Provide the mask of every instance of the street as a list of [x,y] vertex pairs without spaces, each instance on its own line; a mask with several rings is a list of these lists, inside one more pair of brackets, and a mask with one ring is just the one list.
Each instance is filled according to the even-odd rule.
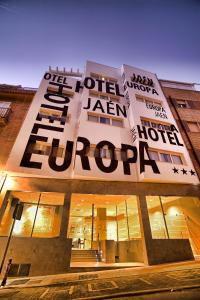
[[200,299],[200,264],[193,265],[186,265],[181,268],[174,267],[167,271],[166,270],[160,271],[161,267],[160,267],[154,272],[147,268],[143,269],[138,268],[124,269],[113,271],[104,271],[80,274],[76,275],[77,279],[68,276],[68,278],[52,277],[48,284],[42,285],[42,279],[21,279],[14,280],[5,288],[0,290],[0,299],[9,299],[20,300],[24,299],[28,300],[45,299],[59,300],[64,299],[144,299],[153,300],[176,299],[193,300]]

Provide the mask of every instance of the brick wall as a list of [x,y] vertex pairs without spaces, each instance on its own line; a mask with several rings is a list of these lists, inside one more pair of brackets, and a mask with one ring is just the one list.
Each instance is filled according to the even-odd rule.
[[4,168],[8,157],[11,150],[13,146],[20,129],[28,110],[32,100],[33,96],[33,94],[9,94],[1,93],[1,89],[0,91],[0,101],[5,101],[12,102],[11,109],[11,111],[9,115],[8,121],[5,125],[1,125],[0,128],[0,169]]
[[[190,132],[188,127],[187,122],[200,122],[200,92],[196,91],[182,90],[173,88],[169,88],[163,87],[163,91],[168,100],[172,113],[176,120],[184,141],[188,149],[195,168],[198,175],[200,178],[200,166],[198,161],[195,156],[196,155],[200,159],[200,132]],[[176,100],[187,100],[189,108],[178,108],[177,105]],[[171,96],[172,102],[169,99]],[[175,105],[176,109],[172,106]],[[192,145],[193,147],[195,149],[192,149]],[[180,122],[179,117],[181,120]],[[194,153],[195,150],[195,155]]]

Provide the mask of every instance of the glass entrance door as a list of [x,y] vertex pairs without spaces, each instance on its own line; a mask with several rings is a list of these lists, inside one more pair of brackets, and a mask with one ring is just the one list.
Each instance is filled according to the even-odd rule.
[[122,195],[107,195],[85,194],[73,194],[71,200],[70,217],[69,222],[68,237],[72,239],[73,248],[86,249],[99,249],[99,242],[105,240],[113,240],[117,242],[124,241],[128,241],[141,238],[139,222],[136,196]]

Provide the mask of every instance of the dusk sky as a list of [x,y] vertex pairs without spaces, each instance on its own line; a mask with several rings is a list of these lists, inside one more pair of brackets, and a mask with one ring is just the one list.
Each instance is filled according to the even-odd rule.
[[0,83],[15,84],[37,88],[44,73],[49,66],[69,69],[71,68],[83,70],[86,60],[90,60],[115,67],[120,67],[123,63],[156,73],[159,78],[190,82],[200,82],[200,0],[100,0],[39,0],[0,0]]

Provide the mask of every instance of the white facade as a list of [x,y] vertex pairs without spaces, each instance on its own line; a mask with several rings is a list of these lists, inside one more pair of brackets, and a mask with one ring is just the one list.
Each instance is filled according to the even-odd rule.
[[168,182],[197,184],[199,182],[187,150],[171,112],[158,80],[155,74],[125,65],[120,68],[115,68],[87,61],[85,73],[80,80],[69,76],[57,74],[52,71],[46,73],[34,98],[8,160],[7,167],[9,174],[43,177],[92,179],[101,180],[143,182]]

